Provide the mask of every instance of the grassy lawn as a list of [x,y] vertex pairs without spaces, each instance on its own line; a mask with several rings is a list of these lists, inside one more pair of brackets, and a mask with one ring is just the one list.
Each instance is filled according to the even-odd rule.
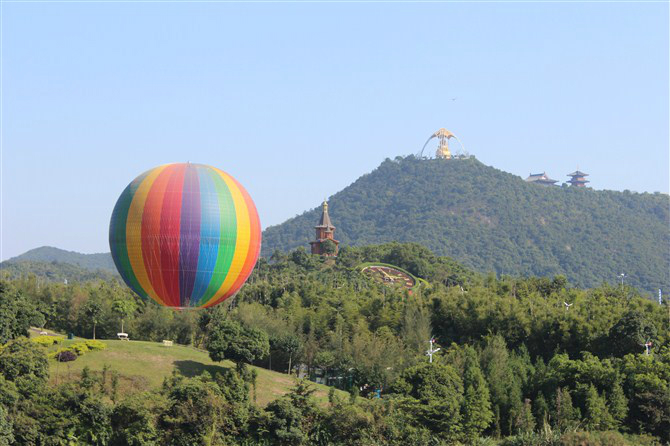
[[[167,348],[160,343],[140,341],[102,340],[107,346],[106,350],[90,351],[71,362],[61,363],[50,359],[50,380],[52,384],[79,379],[82,369],[87,366],[94,372],[101,372],[105,365],[119,373],[119,394],[126,394],[148,390],[161,385],[165,377],[170,376],[174,370],[188,377],[198,376],[206,370],[212,374],[235,366],[230,360],[217,363],[210,360],[208,353],[191,347],[176,345]],[[263,406],[288,392],[295,382],[295,377],[258,367],[249,366],[257,371],[257,404]],[[317,391],[314,395],[318,402],[322,404],[327,403],[329,387],[319,384],[311,383]],[[73,343],[85,340],[79,337],[72,340],[64,340],[60,346],[65,347]],[[50,350],[56,350],[58,346],[54,346]],[[342,396],[345,392],[338,391]]]

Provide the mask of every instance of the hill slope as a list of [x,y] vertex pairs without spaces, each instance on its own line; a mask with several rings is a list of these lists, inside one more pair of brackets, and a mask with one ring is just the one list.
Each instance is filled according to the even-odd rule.
[[33,274],[38,278],[48,281],[55,282],[83,282],[97,279],[108,280],[116,278],[120,280],[117,272],[106,269],[98,269],[94,270],[81,267],[74,264],[59,262],[27,261],[13,262],[8,261],[0,263],[0,278],[15,279],[31,274]]
[[[101,372],[106,364],[111,371],[117,371],[120,375],[120,390],[122,394],[147,390],[153,387],[157,387],[176,370],[185,376],[192,377],[208,372],[213,375],[227,368],[235,367],[231,361],[212,362],[207,353],[190,347],[177,345],[166,347],[159,343],[139,341],[102,340],[108,346],[105,350],[89,352],[73,362],[62,364],[50,359],[50,375],[53,383],[79,379],[81,371],[84,367],[89,367],[92,372]],[[263,406],[288,392],[295,383],[295,376],[249,365],[257,371],[257,404]],[[315,383],[309,383],[316,389],[315,398],[322,404],[326,402],[329,387]],[[72,341],[64,340],[61,346],[67,346],[82,339]],[[55,345],[51,350],[57,350]]]
[[[617,280],[618,274],[625,271],[628,283],[648,291],[660,288],[670,289],[670,231],[669,227],[670,215],[668,196],[664,194],[635,193],[559,187],[549,188],[527,183],[517,176],[487,166],[476,160],[424,160],[409,157],[384,161],[378,168],[331,197],[329,204],[330,215],[336,227],[336,237],[345,245],[363,245],[394,241],[421,243],[440,255],[447,255],[474,269],[514,275],[531,275],[550,276],[564,273],[573,284],[588,287]],[[309,245],[320,211],[319,207],[278,225],[267,228],[263,234],[263,255],[270,255],[275,249],[286,250]]]
[[85,269],[94,271],[99,269],[117,272],[110,253],[81,254],[76,252],[63,250],[55,247],[44,246],[27,251],[20,255],[7,260],[6,263],[17,263],[29,261],[50,263],[51,262],[65,263],[78,266]]

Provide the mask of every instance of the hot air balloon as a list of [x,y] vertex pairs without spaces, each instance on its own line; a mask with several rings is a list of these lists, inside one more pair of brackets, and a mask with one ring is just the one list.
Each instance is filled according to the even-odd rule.
[[202,164],[176,163],[159,166],[140,175],[128,185],[119,198],[112,213],[109,235],[111,253],[117,269],[128,286],[143,298],[149,297],[163,306],[178,308],[203,308],[217,305],[237,292],[252,272],[259,254],[261,242],[260,222],[254,203],[245,189],[230,175],[216,168]]

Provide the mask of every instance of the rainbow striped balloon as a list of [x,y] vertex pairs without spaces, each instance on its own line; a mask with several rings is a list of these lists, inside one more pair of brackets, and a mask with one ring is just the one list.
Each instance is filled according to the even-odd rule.
[[142,174],[129,184],[119,198],[112,213],[109,237],[112,256],[119,272],[127,285],[142,297],[148,297],[165,306],[180,308],[197,308],[210,307],[220,303],[238,291],[252,272],[259,254],[261,242],[260,222],[254,203],[245,189],[233,177],[222,171],[208,165],[177,163],[157,167]]

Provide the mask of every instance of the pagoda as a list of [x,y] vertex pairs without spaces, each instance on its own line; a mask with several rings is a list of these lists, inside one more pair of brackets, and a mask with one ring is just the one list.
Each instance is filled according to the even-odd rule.
[[585,179],[585,177],[589,175],[578,170],[574,172],[567,175],[571,177],[571,179],[567,182],[569,183],[573,186],[578,187],[586,187],[586,183],[591,182]]
[[[318,225],[315,226],[316,234],[316,240],[311,242],[310,241],[311,249],[311,253],[314,254],[328,256],[337,256],[339,241],[334,239],[334,232],[335,228],[332,224],[328,212],[328,203],[324,200],[322,207],[322,213]],[[329,240],[334,244],[335,248],[333,252],[327,252],[327,250],[324,246],[324,243]]]
[[527,182],[539,184],[546,186],[551,186],[556,184],[558,180],[554,180],[548,177],[545,172],[538,174],[529,174],[529,177],[525,181]]

